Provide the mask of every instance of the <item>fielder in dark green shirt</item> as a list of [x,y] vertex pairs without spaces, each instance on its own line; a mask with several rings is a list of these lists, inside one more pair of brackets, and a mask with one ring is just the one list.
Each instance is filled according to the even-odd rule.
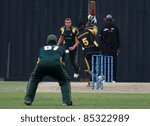
[[34,99],[37,88],[40,81],[41,81],[43,77],[48,75],[49,76],[53,78],[57,81],[58,81],[61,88],[63,103],[63,105],[72,105],[71,97],[71,93],[70,80],[66,72],[63,60],[65,59],[65,51],[64,47],[56,45],[57,39],[57,37],[56,36],[51,34],[47,38],[47,45],[41,48],[39,52],[39,57],[35,68],[31,75],[26,89],[25,102],[26,105],[31,105]]
[[73,26],[72,25],[71,19],[70,18],[66,18],[65,21],[65,26],[61,27],[60,30],[60,37],[58,41],[57,45],[59,45],[63,44],[66,49],[69,53],[68,54],[69,58],[66,58],[66,63],[68,63],[70,59],[72,65],[74,68],[74,78],[78,78],[79,74],[79,68],[78,64],[75,60],[76,55],[77,51],[77,48],[76,47],[78,46],[79,42],[76,36],[77,32],[77,29]]

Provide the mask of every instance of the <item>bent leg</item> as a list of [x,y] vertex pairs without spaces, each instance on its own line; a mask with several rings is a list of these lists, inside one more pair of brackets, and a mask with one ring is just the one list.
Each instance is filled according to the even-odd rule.
[[76,51],[77,53],[76,49],[70,52],[70,59],[71,63],[73,66],[74,70],[76,74],[79,74],[79,69],[80,69],[78,64],[75,59],[76,57]]
[[61,88],[62,97],[63,103],[67,104],[68,105],[72,102],[71,95],[71,91],[70,80],[68,75],[65,69],[62,65],[61,63],[55,63],[55,67],[54,65],[53,68],[52,68],[50,73],[49,71],[49,76],[50,76],[58,81]]
[[39,83],[43,77],[44,75],[41,70],[40,66],[36,65],[36,66],[33,72],[32,72],[29,80],[26,88],[26,93],[24,99],[26,101],[30,101],[32,103],[34,99],[37,88]]

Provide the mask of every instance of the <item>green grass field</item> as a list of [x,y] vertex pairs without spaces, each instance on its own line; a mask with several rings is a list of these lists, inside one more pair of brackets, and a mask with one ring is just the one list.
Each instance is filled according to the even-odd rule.
[[24,102],[23,99],[25,91],[26,82],[5,82],[1,81],[0,84],[0,108],[3,109],[146,109],[150,108],[150,94],[131,94],[103,93],[72,93],[72,97],[74,105],[75,106],[62,106],[61,95],[60,93],[37,93],[36,96],[35,100],[32,106],[25,106],[23,102]]

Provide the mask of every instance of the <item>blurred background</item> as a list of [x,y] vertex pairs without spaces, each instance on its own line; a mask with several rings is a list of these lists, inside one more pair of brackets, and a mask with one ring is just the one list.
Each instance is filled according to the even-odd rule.
[[[7,80],[13,80],[17,81],[23,80],[27,80],[34,67],[37,60],[39,48],[45,44],[45,40],[48,34],[53,33],[59,37],[59,28],[64,24],[64,20],[67,16],[71,18],[74,26],[77,26],[78,22],[83,18],[87,18],[88,14],[88,0],[0,0],[0,78]],[[121,82],[146,82],[150,81],[150,31],[149,33],[150,25],[150,0],[96,0],[98,27],[100,29],[103,24],[103,18],[108,14],[112,14],[113,18],[115,19],[115,23],[118,27],[120,31],[121,43],[121,52],[118,58],[118,80]],[[85,76],[83,70],[84,69],[83,58],[80,47],[78,49],[78,55],[77,59],[81,68],[79,80],[74,80],[71,75],[71,80],[76,81],[84,81]]]

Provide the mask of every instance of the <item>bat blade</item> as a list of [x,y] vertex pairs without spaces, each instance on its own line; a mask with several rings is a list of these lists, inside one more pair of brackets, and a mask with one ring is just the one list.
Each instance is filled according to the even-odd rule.
[[90,15],[95,16],[96,16],[96,0],[90,0]]

